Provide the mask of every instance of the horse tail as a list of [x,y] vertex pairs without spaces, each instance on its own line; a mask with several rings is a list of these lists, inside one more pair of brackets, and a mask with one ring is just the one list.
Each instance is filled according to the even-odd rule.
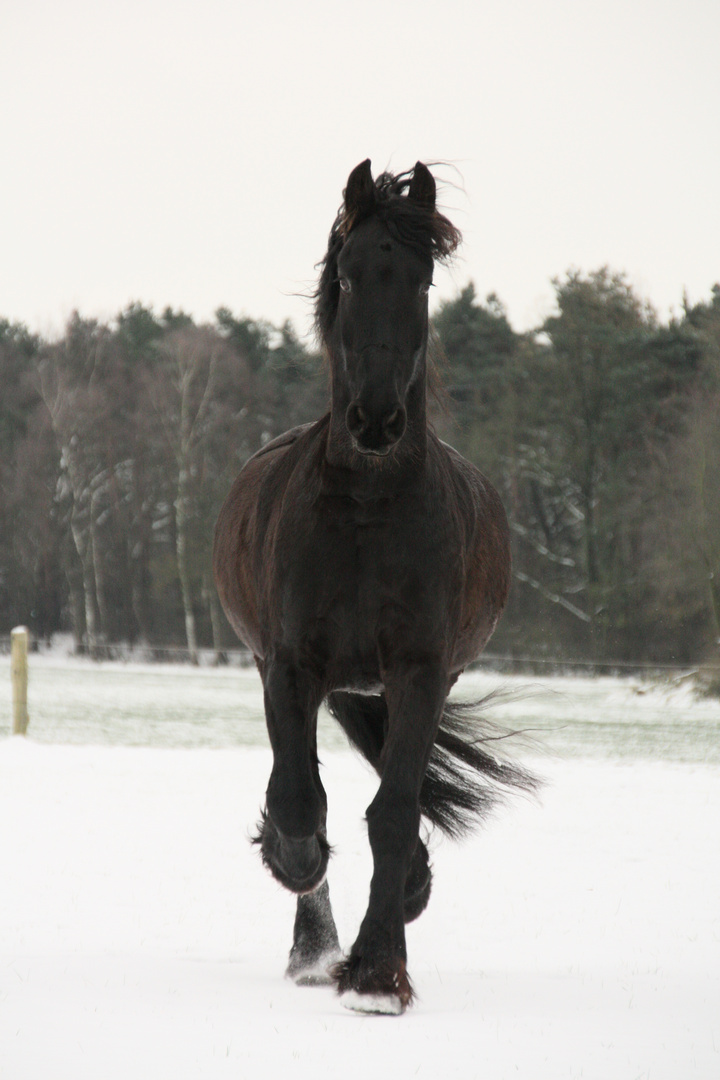
[[540,781],[535,775],[497,753],[501,745],[522,733],[504,727],[484,715],[491,704],[502,697],[502,693],[492,692],[481,699],[467,702],[446,701],[420,794],[421,813],[451,838],[457,839],[467,834],[476,824],[481,823],[512,789],[532,794],[540,788]]
[[[460,838],[485,819],[511,789],[533,794],[541,783],[532,773],[491,751],[506,740],[522,733],[504,728],[484,715],[488,707],[502,695],[494,692],[479,700],[469,702],[449,701],[445,704],[420,793],[420,809],[423,816],[454,840]],[[327,698],[328,709],[340,724],[352,744],[380,774],[382,749],[387,729],[388,714],[384,695],[369,696],[346,692],[333,692]]]
[[364,695],[342,691],[329,693],[326,702],[328,710],[344,730],[350,742],[368,761],[376,771],[380,772],[380,758],[386,734],[388,714],[384,695]]

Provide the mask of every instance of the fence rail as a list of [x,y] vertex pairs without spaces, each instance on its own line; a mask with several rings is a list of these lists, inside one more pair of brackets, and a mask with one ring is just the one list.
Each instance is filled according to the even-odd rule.
[[[192,655],[188,647],[152,644],[99,643],[91,650],[83,646],[70,649],[65,653],[74,657],[85,657],[98,661],[118,661],[128,663],[176,663],[189,664],[193,662]],[[246,667],[254,665],[253,656],[248,650],[241,648],[228,649],[200,648],[196,650],[197,661],[200,666],[211,666],[226,665],[238,667]],[[32,652],[45,654],[55,651],[53,642],[42,639],[32,639],[30,648]],[[10,655],[10,636],[0,635],[0,655]]]
[[[647,678],[675,676],[678,680],[699,676],[717,678],[719,668],[708,663],[690,664],[611,660],[595,661],[584,659],[577,659],[505,655],[484,652],[481,657],[469,666],[470,670],[489,670],[507,674],[554,675],[590,675],[643,676]],[[192,656],[187,647],[149,644],[106,643],[96,645],[91,654],[86,648],[75,649],[71,655],[88,657],[98,661],[116,661],[128,663],[193,663]],[[244,668],[253,666],[253,656],[249,650],[240,647],[228,649],[201,648],[197,650],[197,663],[202,667],[225,666]],[[47,653],[53,650],[52,642],[41,639],[31,639],[31,652]],[[10,655],[10,639],[9,635],[0,635],[0,655]]]

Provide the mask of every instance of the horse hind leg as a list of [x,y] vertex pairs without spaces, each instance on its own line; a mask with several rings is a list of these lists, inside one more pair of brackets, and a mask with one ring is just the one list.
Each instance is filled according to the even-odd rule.
[[[362,753],[378,774],[382,774],[381,755],[388,728],[388,713],[385,695],[363,695],[346,692],[333,692],[328,697],[327,704],[330,712],[342,727],[351,743]],[[415,920],[426,908],[431,893],[432,875],[427,848],[424,842],[418,839],[404,886],[403,915],[405,924]]]
[[[320,986],[333,984],[332,969],[343,959],[331,906],[328,882],[326,878],[316,890],[298,896],[293,935],[293,940],[286,976],[300,986]],[[325,795],[315,754],[312,765],[316,788]],[[326,810],[323,814],[321,834],[324,840],[326,826]]]
[[316,986],[329,985],[333,983],[332,969],[343,959],[330,902],[328,882],[324,881],[313,893],[305,894],[298,897],[293,939],[286,976],[300,986]]

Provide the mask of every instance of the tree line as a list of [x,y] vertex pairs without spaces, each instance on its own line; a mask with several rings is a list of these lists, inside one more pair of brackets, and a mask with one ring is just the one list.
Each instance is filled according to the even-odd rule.
[[[717,659],[720,636],[720,285],[713,288],[710,301],[684,305],[682,315],[663,324],[623,277],[605,268],[588,274],[572,271],[554,282],[557,311],[532,333],[517,333],[496,296],[480,301],[471,284],[435,311],[432,349],[444,389],[433,409],[434,428],[487,474],[501,491],[511,524],[514,566],[511,599],[491,648],[517,656],[688,663]],[[193,657],[200,647],[226,648],[235,644],[211,583],[210,558],[214,520],[233,479],[250,454],[285,428],[319,417],[329,404],[324,359],[302,342],[289,321],[280,327],[218,309],[212,323],[200,325],[183,311],[153,309],[134,302],[107,324],[73,313],[60,340],[47,342],[18,324],[0,319],[0,619],[5,628],[25,622],[38,638],[71,629],[78,647],[95,655],[104,643],[119,641],[185,645]]]

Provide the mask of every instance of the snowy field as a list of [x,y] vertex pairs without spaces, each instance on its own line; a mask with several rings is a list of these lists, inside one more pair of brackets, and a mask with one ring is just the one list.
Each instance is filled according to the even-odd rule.
[[[496,718],[533,730],[540,745],[522,757],[548,780],[540,800],[517,799],[480,833],[458,846],[433,837],[434,889],[427,913],[408,928],[409,968],[419,996],[415,1007],[399,1020],[348,1014],[330,989],[300,989],[282,979],[292,932],[294,901],[267,875],[246,839],[257,817],[270,767],[257,677],[250,671],[131,666],[31,657],[29,738],[10,738],[8,657],[0,668],[0,1072],[1,1080],[182,1080],[193,1077],[407,1078],[428,1077],[630,1080],[718,1080],[720,1071],[720,702],[695,700],[688,685],[660,687],[619,679],[519,679],[476,674],[467,677],[458,692],[472,696],[499,684],[524,692],[497,705]],[[371,864],[362,815],[376,787],[373,778],[325,717],[321,723],[323,774],[330,801],[329,836],[335,847],[329,878],[342,943],[350,946],[365,908]]]

